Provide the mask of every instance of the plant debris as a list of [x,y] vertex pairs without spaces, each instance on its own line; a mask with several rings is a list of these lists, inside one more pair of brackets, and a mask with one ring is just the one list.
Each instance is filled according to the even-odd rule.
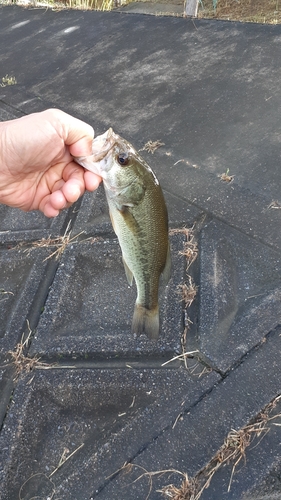
[[15,77],[7,74],[6,73],[5,77],[2,77],[0,85],[0,87],[4,87],[13,85],[17,84],[17,81]]
[[145,500],[149,499],[152,490],[153,484],[153,477],[160,476],[164,474],[177,474],[185,477],[186,475],[179,471],[174,469],[169,469],[149,472],[143,467],[139,465],[125,462],[123,466],[117,470],[112,474],[105,479],[107,480],[114,477],[121,472],[125,475],[129,474],[135,470],[140,470],[143,472],[129,484],[133,484],[145,477],[147,477],[149,482],[149,491],[145,498]]
[[[51,479],[52,476],[75,454],[85,445],[83,443],[77,447],[71,454],[69,449],[65,447],[60,458],[58,466],[55,468],[51,474],[47,476],[46,474],[42,473],[38,473],[34,474],[27,479],[22,485],[19,492],[19,500],[23,500],[27,498],[26,494],[29,496],[25,491],[25,487],[30,495],[30,489],[32,484],[32,480],[39,477],[43,478],[50,487],[51,490],[46,500],[52,500],[54,495],[56,491],[55,485]],[[35,498],[39,500],[39,497],[31,497],[35,500]]]
[[[150,472],[141,466],[126,462],[122,467],[105,479],[109,479],[121,472],[127,475],[137,470],[141,470],[140,475],[131,481],[127,486],[135,483],[145,477],[147,477],[149,482],[149,490],[145,500],[149,499],[153,486],[153,477],[169,474],[178,475],[182,477],[181,484],[177,486],[171,483],[156,491],[161,493],[163,497],[173,500],[199,500],[204,492],[209,486],[214,475],[223,465],[230,465],[232,466],[228,488],[228,492],[230,491],[233,477],[240,462],[246,462],[246,451],[253,443],[255,439],[261,438],[255,446],[259,444],[261,440],[270,429],[267,424],[270,421],[277,418],[281,418],[281,414],[270,416],[271,411],[274,409],[281,396],[277,396],[272,402],[267,405],[263,411],[258,414],[254,421],[238,430],[232,429],[225,439],[223,444],[205,467],[200,470],[194,477],[189,477],[188,474],[174,469],[161,470]],[[174,428],[178,421],[184,417],[184,412],[178,415],[172,427]]]
[[66,462],[76,453],[84,446],[84,443],[81,444],[81,445],[77,447],[74,451],[69,454],[69,450],[68,448],[64,448],[63,452],[59,461],[59,463],[57,467],[54,470],[48,477],[50,479]]
[[199,2],[198,17],[201,18],[212,18],[236,21],[260,23],[279,24],[281,20],[281,12],[279,0],[204,0]]
[[158,491],[170,499],[177,500],[195,500],[196,497],[194,495],[196,494],[197,484],[196,479],[193,478],[189,479],[188,475],[184,473],[184,478],[179,488],[172,484],[168,485],[161,490]]
[[28,498],[31,500],[42,500],[42,497],[34,496],[30,497],[30,491],[32,491],[32,487],[34,486],[34,481],[37,485],[39,480],[40,481],[41,485],[43,481],[46,488],[47,485],[49,488],[48,495],[46,500],[52,500],[54,497],[56,491],[55,484],[50,480],[46,474],[42,473],[38,473],[34,474],[27,479],[22,485],[19,491],[19,497],[18,495],[19,500],[25,500]]
[[64,252],[67,246],[71,243],[77,242],[76,238],[85,232],[83,231],[81,232],[77,235],[71,238],[71,231],[69,231],[70,224],[70,220],[66,228],[64,235],[60,237],[52,239],[50,239],[50,237],[46,240],[43,238],[40,243],[39,241],[36,247],[43,247],[45,246],[50,247],[52,246],[57,247],[55,251],[50,254],[43,262],[52,258],[53,256],[57,261]]
[[5,291],[4,289],[0,289],[0,302],[4,301],[4,300],[8,299],[9,294],[10,295],[14,295],[14,293],[10,291]]
[[[58,260],[64,252],[66,248],[69,244],[76,244],[82,241],[77,238],[86,231],[82,231],[75,236],[71,237],[71,231],[69,231],[70,221],[63,235],[55,238],[47,237],[49,238],[43,238],[40,240],[34,241],[31,246],[30,246],[24,250],[28,255],[36,248],[56,248],[50,255],[43,260],[44,262],[55,256],[55,260]],[[90,241],[93,243],[102,239],[100,236],[95,238],[91,237],[81,240],[84,241]],[[16,250],[20,249],[26,245],[24,242],[17,245],[12,249]]]
[[179,488],[171,483],[160,490],[164,497],[174,500],[199,500],[204,490],[208,488],[215,473],[224,465],[232,465],[229,484],[227,492],[230,491],[234,474],[239,463],[242,461],[246,462],[246,451],[256,438],[262,437],[270,430],[267,424],[269,421],[281,417],[281,413],[270,418],[270,413],[276,405],[281,396],[277,396],[256,418],[255,421],[247,425],[236,431],[232,429],[226,437],[222,446],[214,456],[204,468],[200,470],[198,474],[190,479],[186,473]]
[[32,334],[32,330],[30,328],[29,321],[27,320],[28,331],[28,335],[24,341],[24,334],[23,334],[20,342],[16,346],[14,351],[8,351],[8,353],[12,359],[12,363],[14,366],[16,371],[15,378],[16,381],[20,375],[23,371],[30,372],[36,368],[40,368],[49,369],[50,365],[47,364],[40,361],[41,358],[37,356],[31,357],[25,354],[27,350],[30,339]]
[[149,152],[150,153],[154,154],[155,151],[160,147],[165,145],[164,143],[159,140],[153,141],[150,140],[144,145],[145,146],[138,151],[142,151],[144,150]]
[[186,240],[184,243],[184,247],[182,251],[180,251],[180,255],[184,255],[185,256],[187,260],[187,265],[186,270],[187,272],[189,268],[196,259],[198,254],[198,247],[193,231],[195,226],[191,226],[193,227],[189,229],[185,227],[181,228],[171,229],[169,232],[170,235],[177,234],[183,234],[186,236]]
[[184,362],[186,370],[190,370],[187,363],[189,357],[186,351],[186,343],[188,331],[192,322],[189,317],[187,311],[195,299],[198,289],[188,271],[190,267],[196,259],[198,254],[198,246],[194,234],[194,225],[189,229],[185,227],[172,229],[169,232],[170,235],[177,234],[183,234],[185,237],[185,241],[183,247],[183,249],[178,253],[186,258],[186,270],[188,283],[185,282],[178,285],[178,292],[184,305],[185,313],[185,327],[181,337],[181,341],[182,353],[180,357]]
[[190,307],[194,300],[197,294],[198,287],[196,286],[195,285],[191,277],[191,276],[188,275],[189,282],[188,284],[184,283],[178,285],[178,293],[180,294],[181,298],[185,305],[185,308]]
[[221,174],[222,175],[219,175],[220,180],[221,180],[228,183],[232,182],[234,178],[234,175],[229,175],[229,170],[228,168],[226,172]]
[[196,351],[185,352],[174,357],[170,359],[162,364],[161,365],[162,367],[174,361],[175,360],[182,360],[188,356],[193,357],[194,354],[199,352],[198,350],[194,350]]
[[281,209],[281,204],[277,201],[273,200],[275,201],[272,201],[268,207],[268,209]]

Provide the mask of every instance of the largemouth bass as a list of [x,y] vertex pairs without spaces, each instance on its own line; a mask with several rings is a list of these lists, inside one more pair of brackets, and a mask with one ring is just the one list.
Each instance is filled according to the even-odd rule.
[[159,333],[159,309],[158,302],[159,280],[161,274],[166,285],[170,277],[171,267],[170,249],[168,235],[168,219],[166,206],[162,191],[156,176],[148,165],[135,150],[132,145],[109,129],[108,131],[94,139],[91,156],[74,158],[80,165],[102,177],[109,209],[110,217],[122,251],[122,255],[125,271],[129,284],[132,285],[134,278],[137,286],[137,296],[132,323],[132,332],[138,335],[145,334],[151,339],[157,340]]

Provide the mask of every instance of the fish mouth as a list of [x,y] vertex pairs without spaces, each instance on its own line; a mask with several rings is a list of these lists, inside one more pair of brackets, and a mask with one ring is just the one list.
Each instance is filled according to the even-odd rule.
[[105,133],[95,138],[92,143],[92,155],[86,156],[77,157],[73,156],[75,161],[86,169],[102,177],[103,177],[102,172],[100,165],[100,161],[104,159],[109,152],[115,145],[118,140],[119,136],[115,134],[112,128],[109,128]]

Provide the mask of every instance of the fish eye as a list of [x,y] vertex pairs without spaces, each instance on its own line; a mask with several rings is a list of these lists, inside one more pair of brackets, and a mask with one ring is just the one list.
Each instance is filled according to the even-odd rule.
[[127,153],[121,153],[117,155],[117,160],[120,165],[123,166],[127,165],[129,161],[129,157]]

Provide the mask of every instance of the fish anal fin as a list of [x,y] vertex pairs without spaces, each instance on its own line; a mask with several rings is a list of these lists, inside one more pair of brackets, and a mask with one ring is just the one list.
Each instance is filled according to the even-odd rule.
[[146,334],[146,335],[150,340],[157,341],[159,334],[159,310],[158,306],[151,310],[144,307],[136,303],[134,311],[133,319],[132,324],[132,333],[138,336],[142,334]]
[[122,257],[123,264],[124,266],[125,272],[127,279],[128,282],[130,286],[132,286],[134,277],[132,272],[126,262],[123,256]]

